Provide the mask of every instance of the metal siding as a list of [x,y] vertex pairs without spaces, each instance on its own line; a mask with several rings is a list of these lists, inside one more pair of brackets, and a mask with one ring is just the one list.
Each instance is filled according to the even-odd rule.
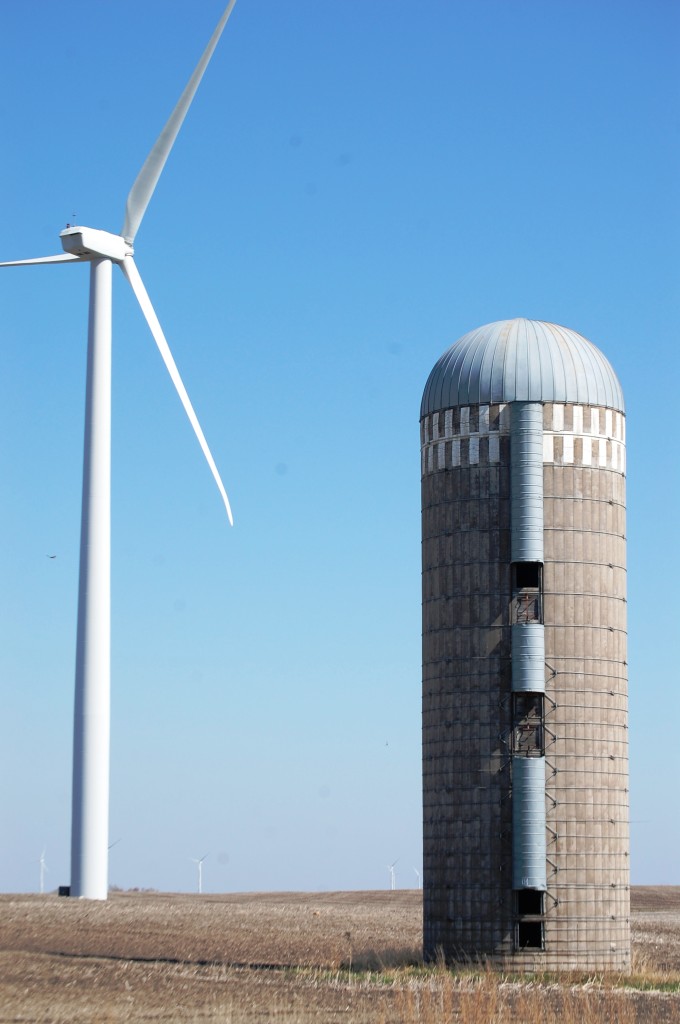
[[512,758],[513,785],[512,789],[513,863],[513,889],[529,888],[545,891],[547,887],[546,856],[545,764],[545,757],[532,758],[519,756]]
[[512,692],[545,692],[545,650],[544,627],[542,623],[516,623],[512,625],[511,657],[512,679]]
[[539,402],[513,402],[511,406],[511,555],[512,562],[543,561],[543,409]]
[[420,416],[459,405],[521,401],[575,403],[624,411],[623,397],[619,381],[605,356],[589,341],[570,329],[551,323],[518,318],[485,325],[465,335],[441,357],[433,369],[425,387]]
[[[556,395],[554,400],[569,402],[579,402],[584,400],[584,396],[588,391],[588,377],[586,372],[579,376],[578,367],[583,368],[583,361],[577,354],[578,343],[570,337],[571,332],[567,332],[557,325],[550,336],[554,342],[554,347],[559,354],[563,371],[564,393]],[[544,337],[549,336],[544,331]]]
[[[502,332],[495,339],[494,343],[489,345],[489,349],[493,352],[493,358],[490,382],[490,387],[491,401],[494,403],[503,403],[503,386],[505,370],[505,354],[506,350],[504,342],[504,336]],[[480,385],[480,395],[482,392],[481,383]]]
[[532,364],[530,359],[526,326],[526,321],[521,321],[518,325],[515,335],[515,354],[514,365],[515,375],[514,392],[516,401],[528,401],[530,396],[530,381]]
[[461,351],[452,349],[448,353],[443,362],[439,373],[435,380],[435,391],[436,395],[440,396],[438,408],[447,408],[458,404],[456,397],[451,393],[452,383],[458,376],[456,365],[463,355]]
[[485,336],[481,333],[478,343],[475,348],[469,368],[469,375],[467,381],[467,393],[470,404],[480,404],[480,383],[483,378],[483,373],[482,368],[485,354],[488,347]]
[[479,373],[475,389],[476,401],[483,405],[481,397],[481,381],[486,380],[491,381],[490,394],[493,390],[494,358],[497,346],[485,344],[479,363]]
[[470,394],[470,389],[471,379],[474,385],[475,371],[475,356],[477,351],[484,341],[483,336],[477,339],[473,339],[470,345],[463,351],[458,376],[458,387],[457,392],[459,405],[467,406],[471,403]]

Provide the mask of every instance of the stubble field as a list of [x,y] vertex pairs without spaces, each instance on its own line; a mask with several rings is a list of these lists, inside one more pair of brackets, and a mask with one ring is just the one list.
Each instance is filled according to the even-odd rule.
[[45,895],[0,896],[0,1023],[17,1022],[112,1024],[127,1021],[225,1022],[350,1022],[354,1024],[450,1024],[494,1024],[513,1019],[529,1024],[667,1024],[680,1021],[680,887],[636,887],[632,892],[634,963],[632,976],[511,978],[471,967],[457,970],[421,966],[421,894],[415,891],[214,895],[195,896],[151,893],[116,893],[105,903],[91,903]]

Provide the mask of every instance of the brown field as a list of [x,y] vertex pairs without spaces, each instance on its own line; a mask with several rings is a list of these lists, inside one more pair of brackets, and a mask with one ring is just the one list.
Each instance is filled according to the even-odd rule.
[[104,904],[34,895],[0,895],[0,1022],[116,1024],[123,1021],[230,1022],[350,1022],[354,1024],[450,1024],[493,1024],[514,1020],[526,1024],[663,1024],[680,1021],[680,887],[637,887],[632,890],[634,966],[632,976],[511,978],[475,968],[422,967],[421,957],[421,894],[415,891],[214,895],[195,896],[151,893],[116,893]]

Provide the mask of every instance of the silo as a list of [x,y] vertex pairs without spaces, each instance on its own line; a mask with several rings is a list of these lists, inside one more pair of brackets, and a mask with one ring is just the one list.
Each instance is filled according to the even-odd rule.
[[625,523],[625,418],[621,387],[608,361],[596,347],[574,331],[546,322],[516,319],[489,324],[465,335],[439,359],[428,379],[421,407],[423,623],[424,944],[426,958],[443,953],[448,961],[481,957],[502,969],[628,969],[630,964]]

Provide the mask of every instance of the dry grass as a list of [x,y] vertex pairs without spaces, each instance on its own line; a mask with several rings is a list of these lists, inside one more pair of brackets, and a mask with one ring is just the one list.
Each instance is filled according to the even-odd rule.
[[680,1021],[680,888],[633,890],[634,969],[631,977],[590,978],[574,977],[519,979],[473,969],[450,971],[442,965],[425,968],[420,961],[421,918],[420,893],[408,892],[194,896],[151,894],[116,894],[102,905],[48,896],[0,896],[0,1021],[68,1024],[171,1021],[201,1024],[279,1021],[302,1023],[344,1021],[355,1024],[494,1024],[511,1020],[529,1024],[666,1024]]
[[662,1019],[645,1017],[645,1008],[640,1005],[641,1016],[636,1007],[636,998],[627,993],[590,985],[565,986],[557,983],[511,982],[494,975],[484,976],[471,981],[457,978],[449,973],[445,978],[434,977],[420,990],[407,989],[398,1001],[402,1012],[396,1019],[434,1024],[499,1024],[514,1020],[527,1024],[630,1024],[645,1019]]

